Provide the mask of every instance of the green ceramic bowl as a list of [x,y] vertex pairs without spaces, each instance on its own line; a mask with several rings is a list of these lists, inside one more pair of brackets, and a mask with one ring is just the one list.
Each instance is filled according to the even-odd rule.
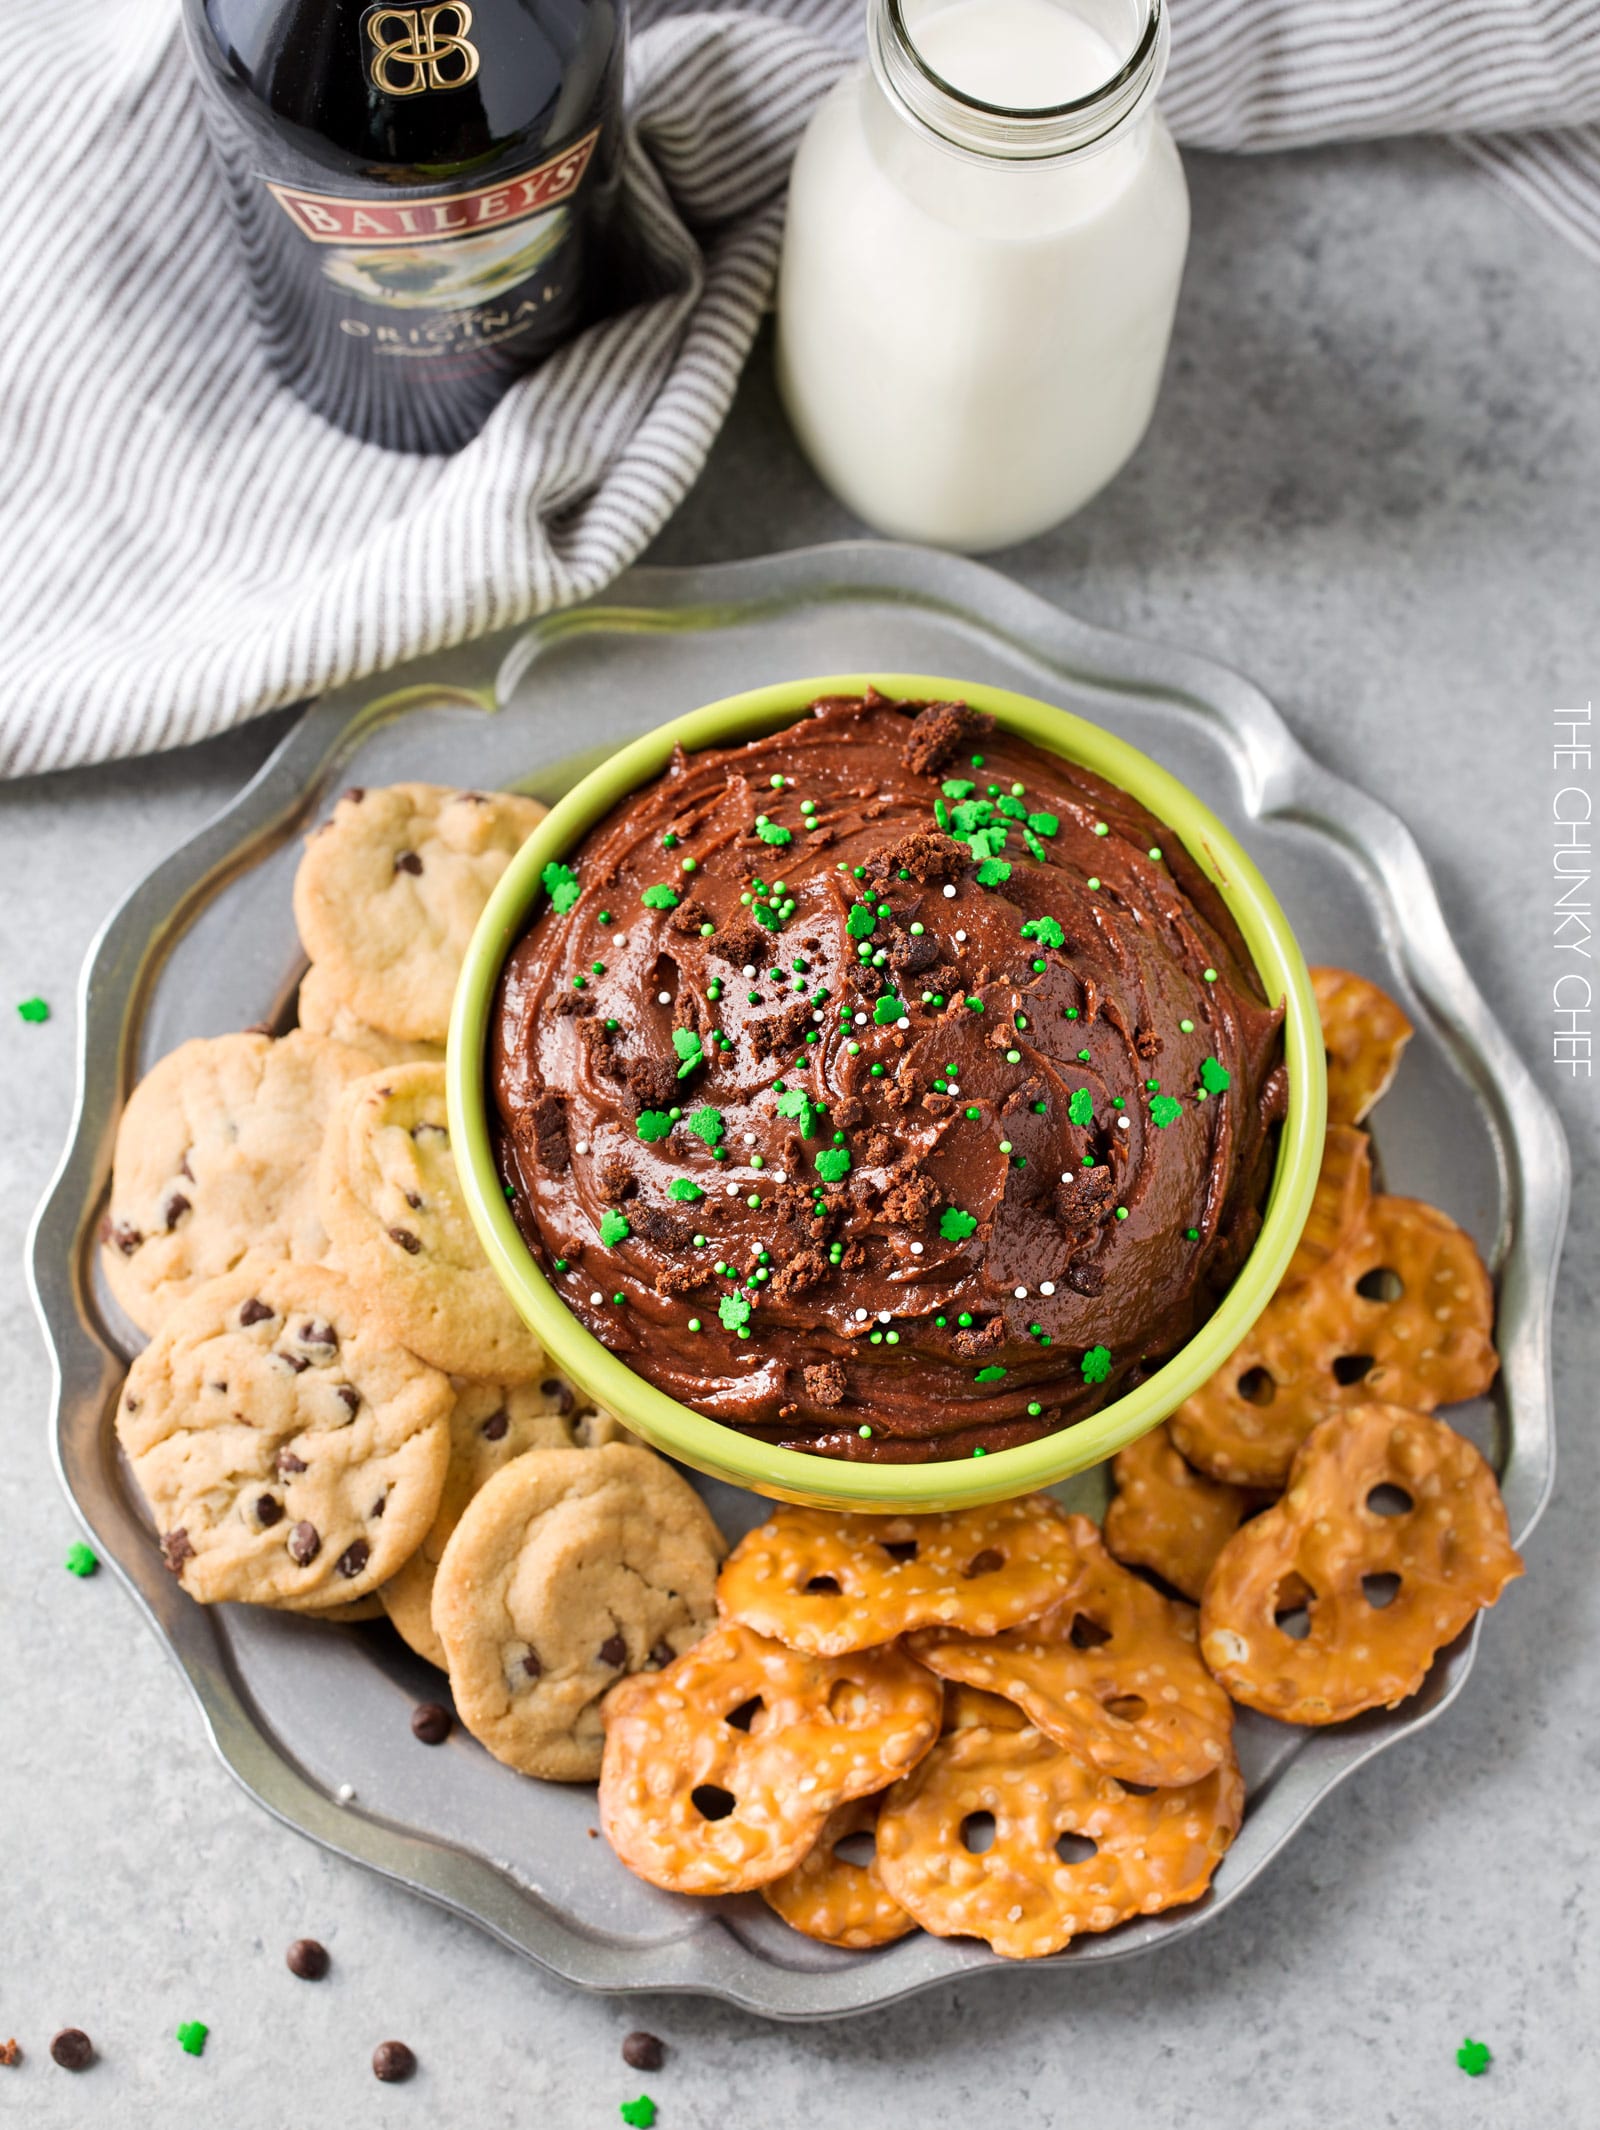
[[[619,751],[565,795],[517,854],[492,895],[470,945],[454,1000],[447,1066],[452,1134],[471,1216],[492,1264],[518,1310],[562,1371],[655,1448],[725,1481],[786,1501],[872,1512],[942,1511],[1011,1497],[1061,1480],[1107,1458],[1158,1423],[1218,1368],[1244,1337],[1272,1294],[1300,1236],[1319,1170],[1325,1126],[1325,1060],[1319,1019],[1303,956],[1272,892],[1238,842],[1186,788],[1154,761],[1094,724],[1025,696],[948,678],[878,673],[804,679],[743,693],[663,724]],[[1161,1370],[1097,1414],[1035,1442],[989,1455],[908,1466],[844,1462],[755,1441],[667,1396],[606,1350],[566,1307],[525,1246],[499,1185],[488,1129],[485,1060],[495,990],[504,959],[524,929],[546,863],[566,855],[614,806],[663,772],[676,745],[690,751],[740,742],[779,729],[819,696],[862,693],[869,685],[900,698],[963,699],[1020,737],[1100,774],[1141,800],[1219,888],[1238,925],[1270,1000],[1284,1002],[1289,1102],[1268,1209],[1252,1254],[1216,1313]]]

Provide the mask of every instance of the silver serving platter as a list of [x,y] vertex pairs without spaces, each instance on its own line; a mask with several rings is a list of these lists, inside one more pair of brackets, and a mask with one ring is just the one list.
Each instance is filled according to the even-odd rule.
[[[1258,690],[1221,666],[1085,625],[976,564],[909,548],[860,542],[698,571],[635,570],[603,599],[333,693],[316,702],[232,805],[134,888],[93,944],[81,981],[79,1090],[72,1136],[31,1235],[33,1290],[55,1362],[54,1446],[62,1481],[97,1551],[113,1565],[186,1676],[218,1754],[247,1791],[282,1821],[470,1919],[544,1968],[588,1988],[705,1993],[776,2018],[822,2018],[866,2010],[1000,1962],[979,1944],[914,1935],[876,1953],[848,1954],[796,1937],[754,1897],[711,1903],[667,1896],[633,1879],[596,1837],[593,1791],[518,1779],[458,1731],[442,1750],[414,1747],[408,1713],[443,1684],[382,1625],[340,1628],[242,1607],[200,1608],[167,1576],[113,1441],[115,1392],[136,1339],[99,1282],[94,1239],[120,1106],[138,1074],[182,1039],[286,1018],[302,963],[289,901],[300,838],[345,786],[408,778],[525,788],[551,799],[614,747],[657,721],[736,691],[797,675],[880,668],[979,679],[1034,694],[1108,725],[1161,760],[1243,837],[1281,897],[1309,959],[1354,966],[1399,997],[1419,1031],[1375,1126],[1387,1186],[1437,1203],[1474,1233],[1496,1273],[1502,1372],[1490,1400],[1452,1413],[1493,1457],[1519,1542],[1537,1520],[1554,1478],[1549,1316],[1569,1185],[1567,1154],[1557,1119],[1464,970],[1415,842],[1393,812],[1311,761]],[[1346,1773],[1436,1718],[1467,1682],[1476,1631],[1444,1653],[1414,1701],[1325,1733],[1297,1732],[1245,1713],[1237,1730],[1249,1801],[1244,1827],[1205,1899],[1189,1908],[1082,1939],[1046,1964],[1060,1971],[1134,1956],[1201,1928],[1238,1897]],[[707,1483],[714,1511],[733,1535],[760,1515],[756,1498]],[[1061,1491],[1092,1513],[1104,1503],[1103,1476],[1092,1472]]]

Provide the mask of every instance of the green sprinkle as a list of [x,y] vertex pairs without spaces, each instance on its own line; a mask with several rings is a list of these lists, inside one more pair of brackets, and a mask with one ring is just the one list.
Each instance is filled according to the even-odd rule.
[[982,1117],[980,1108],[973,1106],[968,1106],[964,1113],[967,1119],[972,1120],[978,1120]]
[[1079,1013],[1077,1008],[1069,1008],[1064,1009],[1064,1016],[1070,1020],[1075,1020],[1079,1018]]
[[752,1193],[747,1197],[746,1202],[747,1206],[752,1210],[761,1208],[762,1200],[758,1194]]
[[997,810],[1006,817],[1025,822],[1027,818],[1027,809],[1015,795],[1001,796],[997,802]]
[[935,799],[933,809],[936,826],[942,831],[949,833],[951,826],[951,817],[943,799]]
[[1039,836],[1052,837],[1057,834],[1059,827],[1058,818],[1053,814],[1045,811],[1031,812],[1028,816],[1028,827]]
[[1006,1374],[1005,1368],[997,1364],[990,1364],[976,1372],[974,1379],[975,1383],[982,1384],[1001,1380]]
[[176,2037],[180,2046],[186,2053],[197,2057],[203,2054],[209,2028],[204,2022],[188,2021],[177,2026]]
[[692,1203],[699,1202],[705,1194],[702,1188],[688,1178],[679,1177],[673,1180],[669,1186],[668,1195],[672,1200],[683,1203]]
[[1118,1206],[1115,1210],[1115,1217],[1119,1220],[1125,1220],[1129,1217],[1128,1210],[1125,1206]]
[[1106,837],[1109,833],[1109,829],[1108,824],[1101,822],[1094,823],[1094,834],[1098,837]]
[[980,1446],[974,1448],[972,1454],[974,1458],[980,1458],[986,1456],[987,1452],[985,1448]]
[[1074,1090],[1069,1100],[1068,1111],[1069,1118],[1072,1124],[1082,1127],[1090,1125],[1093,1120],[1093,1098],[1089,1090],[1084,1087]]
[[1019,1063],[1021,1058],[1021,1052],[1013,1048],[1006,1051],[1005,1056],[1006,1062],[1013,1064]]
[[881,1063],[874,1063],[869,1070],[872,1077],[881,1077],[885,1076],[885,1066]]
[[1200,1230],[1195,1227],[1190,1227],[1185,1231],[1186,1239],[1192,1241],[1196,1241],[1200,1239]]
[[1159,1094],[1152,1099],[1150,1106],[1151,1117],[1157,1128],[1165,1129],[1175,1122],[1182,1113],[1182,1102],[1173,1097]]
[[1225,1091],[1231,1086],[1231,1074],[1213,1055],[1201,1061],[1200,1076],[1202,1084],[1208,1093],[1217,1094]]
[[687,1028],[678,1028],[673,1031],[674,1048],[681,1062],[676,1076],[681,1079],[693,1071],[704,1062],[700,1035],[695,1030]]
[[670,831],[663,834],[661,839],[662,847],[669,850],[676,847],[680,839]]
[[623,2122],[631,2126],[631,2130],[650,2130],[656,2119],[656,2105],[648,2095],[641,2095],[636,2100],[620,2102],[619,2109]]
[[1189,1019],[1185,1018],[1180,1020],[1179,1026],[1181,1032],[1190,1033],[1194,1031],[1194,1022]]
[[559,1273],[565,1272],[568,1267],[568,1260],[559,1257],[553,1260],[554,1269]]
[[851,1170],[851,1157],[845,1148],[836,1147],[825,1150],[817,1155],[815,1165],[818,1175],[826,1182],[840,1182]]
[[972,1011],[981,1013],[984,1009],[984,1003],[981,998],[974,995],[968,995],[965,1000],[967,1007]]
[[873,1431],[870,1425],[862,1424],[857,1431],[859,1439],[871,1439]]
[[1041,865],[1045,862],[1046,854],[1044,846],[1031,829],[1024,827],[1023,832],[1023,840],[1031,856]]
[[893,1024],[905,1015],[906,1009],[903,1001],[897,995],[887,994],[877,1000],[873,1012],[874,1023],[879,1026],[885,1026]]
[[1109,1377],[1112,1357],[1109,1349],[1103,1345],[1095,1345],[1082,1356],[1081,1370],[1084,1381],[1089,1384],[1103,1383]]
[[613,920],[612,913],[608,910],[602,910],[598,915],[598,922],[602,925],[609,925]]
[[763,820],[758,827],[758,834],[762,841],[770,845],[786,846],[792,842],[792,833],[789,829],[771,821]]
[[974,1322],[971,1312],[963,1312],[959,1313],[957,1321],[960,1328],[970,1328]]
[[[1064,945],[1065,933],[1058,921],[1048,915],[1025,922],[1021,928],[1021,936],[1035,940],[1044,948],[1059,949]],[[1044,967],[1043,963],[1035,963],[1036,969]]]
[[507,1183],[502,1186],[503,1193],[507,1200],[514,1200],[516,1196],[516,1185]]
[[1161,848],[1157,846],[1153,846],[1149,850],[1147,854],[1151,860],[1158,863],[1162,861],[1163,854]]
[[999,1150],[1004,1154],[1010,1154],[1012,1151],[1012,1142],[1007,1139],[1004,1139],[999,1142]]
[[687,1328],[692,1332],[699,1333],[702,1329],[702,1320],[696,1316],[688,1320]]
[[99,1565],[98,1558],[91,1548],[80,1541],[70,1547],[64,1562],[66,1569],[75,1576],[86,1578],[96,1573]]
[[704,938],[709,938],[713,936],[715,932],[715,924],[709,921],[701,925],[700,930],[700,936]]
[[1202,971],[1203,982],[1212,983],[1217,982],[1217,972],[1213,967],[1208,967]]
[[628,1238],[631,1232],[628,1220],[616,1209],[608,1209],[602,1217],[599,1232],[601,1244],[609,1248]]
[[1096,891],[1100,889],[1101,885],[1101,879],[1097,876],[1089,876],[1086,883],[1087,887],[1092,891]]
[[1476,2078],[1483,2075],[1492,2060],[1492,2054],[1487,2044],[1469,2038],[1465,2039],[1456,2052],[1456,2063],[1470,2077]]
[[718,1312],[721,1323],[726,1329],[737,1331],[748,1323],[752,1306],[749,1300],[738,1293],[722,1296],[718,1305]]
[[667,1137],[671,1130],[674,1120],[667,1111],[647,1110],[640,1113],[636,1126],[639,1138],[646,1142],[655,1143]]
[[1042,1413],[1042,1405],[1036,1401],[1031,1401],[1027,1407],[1027,1412],[1030,1417],[1039,1417]]
[[970,758],[971,764],[974,768],[983,768],[985,759],[982,754],[975,754]]
[[800,1089],[790,1089],[782,1093],[777,1104],[778,1115],[799,1121],[802,1138],[811,1138],[817,1136],[819,1111],[810,1097]]
[[691,856],[686,856],[680,862],[682,871],[687,874],[692,873],[697,869],[697,861]]
[[973,780],[956,778],[943,781],[941,787],[944,796],[954,801],[960,801],[968,798],[975,788]]
[[659,883],[646,888],[641,897],[643,905],[650,908],[662,910],[669,910],[678,906],[679,896],[671,886],[665,883]]
[[687,1127],[709,1147],[716,1149],[724,1131],[723,1113],[713,1106],[706,1105],[693,1112],[686,1120]]
[[1012,868],[1008,862],[997,857],[985,857],[979,865],[975,877],[981,887],[1000,886],[1011,878]]
[[977,1225],[977,1217],[965,1210],[952,1207],[943,1210],[940,1218],[939,1231],[942,1238],[951,1241],[962,1241],[973,1233]]
[[541,883],[549,895],[553,906],[558,913],[567,913],[579,899],[580,890],[576,873],[564,863],[552,861],[542,869]]

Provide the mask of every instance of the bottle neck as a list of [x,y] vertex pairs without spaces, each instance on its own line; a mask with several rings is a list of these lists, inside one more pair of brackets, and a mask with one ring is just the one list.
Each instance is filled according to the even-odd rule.
[[[1125,132],[1152,107],[1166,69],[1170,40],[1165,0],[1083,0],[1081,17],[1107,40],[1109,77],[1069,100],[1027,108],[989,102],[943,77],[918,43],[918,26],[940,11],[936,0],[868,0],[868,49],[872,70],[891,110],[947,151],[990,164],[1054,163],[1094,153]],[[960,5],[980,5],[982,0],[955,0]]]

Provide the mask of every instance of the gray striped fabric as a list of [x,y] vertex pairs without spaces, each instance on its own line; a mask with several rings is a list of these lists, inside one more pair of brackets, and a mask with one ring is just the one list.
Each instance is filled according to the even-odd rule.
[[[170,0],[8,0],[0,127],[11,193],[0,270],[0,773],[21,774],[178,745],[337,683],[589,594],[633,559],[686,492],[724,416],[772,283],[788,161],[812,105],[860,51],[860,0],[770,0],[684,11],[663,0],[636,8],[624,198],[672,293],[594,328],[509,392],[478,439],[450,459],[395,455],[336,433],[273,381],[257,350]],[[1256,151],[1420,129],[1458,135],[1471,158],[1593,256],[1600,257],[1600,13],[1585,0],[1174,0],[1173,61],[1164,103],[1181,140],[1207,148]]]

